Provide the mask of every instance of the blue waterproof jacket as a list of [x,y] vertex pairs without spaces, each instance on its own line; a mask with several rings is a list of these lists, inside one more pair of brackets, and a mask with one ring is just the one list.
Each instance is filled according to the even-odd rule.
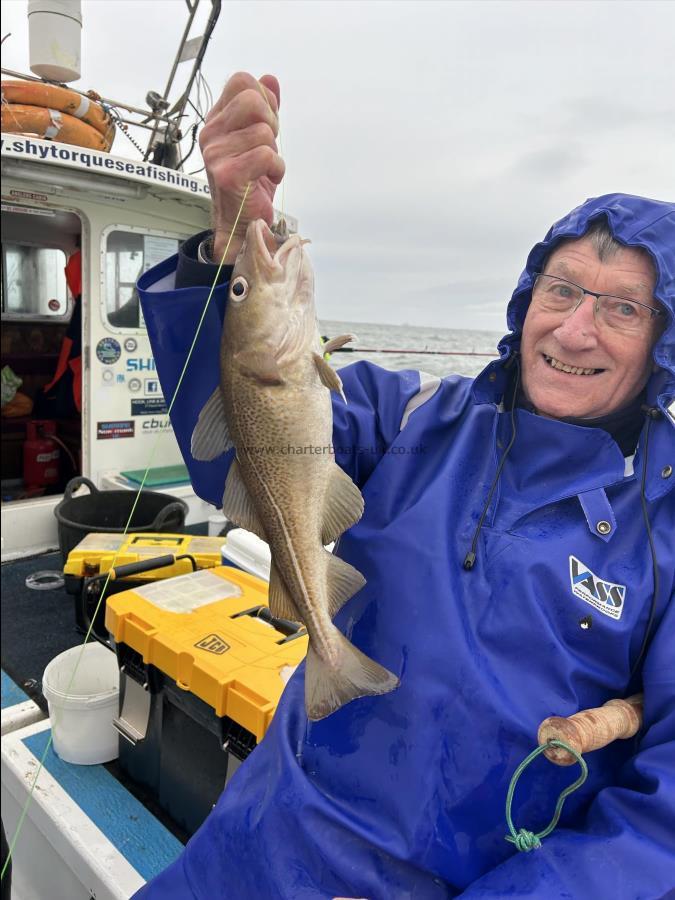
[[[266,737],[232,779],[216,807],[175,864],[136,895],[143,900],[310,900],[339,897],[378,899],[503,898],[653,900],[675,895],[675,479],[675,423],[671,406],[675,397],[675,205],[614,193],[588,201],[556,224],[530,254],[508,308],[509,333],[499,345],[501,355],[474,380],[452,375],[439,381],[412,371],[390,372],[364,362],[340,370],[349,404],[333,400],[335,458],[363,491],[366,513],[340,540],[336,552],[364,574],[368,584],[339,612],[336,622],[355,644],[402,679],[397,691],[356,700],[320,722],[309,723],[304,711],[304,665],[291,678]],[[512,429],[510,411],[501,405],[530,298],[534,274],[561,237],[579,236],[602,214],[619,242],[648,250],[658,273],[655,295],[668,311],[667,326],[653,353],[659,368],[648,385],[648,405],[660,413],[643,430],[634,458],[626,460],[608,432],[541,417],[518,407],[514,412],[516,435],[479,535],[475,566],[468,572],[462,566]],[[637,736],[588,755],[589,780],[567,800],[558,826],[537,850],[524,854],[506,841],[505,798],[514,769],[535,746],[538,724],[550,714],[566,716],[633,692],[644,685],[644,728]],[[176,257],[143,275],[138,287],[164,393],[172,397],[209,289],[172,290]],[[171,418],[197,493],[219,506],[230,455],[206,464],[191,460],[188,443],[199,412],[218,381],[219,339],[227,287],[217,288]],[[560,768],[539,757],[521,778],[513,805],[514,825],[538,832],[550,821],[559,792],[578,776],[578,768]],[[636,676],[630,674],[649,627],[649,643]],[[641,480],[655,553],[652,558],[641,500]],[[601,519],[612,526],[605,535],[595,529]]]

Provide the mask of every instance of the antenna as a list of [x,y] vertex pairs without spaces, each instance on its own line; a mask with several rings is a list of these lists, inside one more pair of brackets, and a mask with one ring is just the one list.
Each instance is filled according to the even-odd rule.
[[[100,103],[110,112],[115,122],[146,160],[152,155],[152,163],[179,170],[196,145],[197,126],[192,126],[192,146],[184,158],[180,159],[181,124],[192,89],[199,74],[209,41],[221,12],[221,0],[210,0],[211,10],[203,34],[193,38],[189,36],[201,0],[185,0],[190,14],[163,94],[150,90],[145,97],[148,108],[141,108],[100,95],[93,91],[84,92],[69,85],[69,90]],[[38,74],[31,75],[2,67],[1,73],[24,81],[62,85],[80,77],[80,39],[81,25],[80,0],[30,0],[29,11],[31,68]],[[169,97],[179,64],[191,60],[195,60],[185,89],[171,109]],[[145,152],[130,134],[127,126],[142,128],[151,132]],[[51,40],[58,31],[52,23],[55,18],[59,27],[60,43]]]
[[[144,158],[146,160],[152,155],[152,162],[171,168],[178,168],[182,161],[178,157],[180,140],[183,136],[180,126],[191,91],[201,67],[208,44],[221,11],[221,0],[211,0],[211,11],[203,34],[192,39],[189,35],[201,0],[186,0],[189,13],[188,20],[162,96],[155,91],[149,91],[145,99],[153,113],[144,122],[154,121]],[[193,59],[194,63],[185,90],[169,112],[169,97],[179,64]],[[162,120],[166,123],[162,129],[161,125]]]

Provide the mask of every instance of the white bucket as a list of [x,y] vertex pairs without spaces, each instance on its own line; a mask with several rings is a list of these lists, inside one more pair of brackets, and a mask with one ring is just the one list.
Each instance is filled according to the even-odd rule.
[[208,516],[208,536],[219,536],[228,523],[228,519],[221,513],[216,513]]
[[[118,715],[119,693],[119,670],[116,655],[97,641],[83,647],[75,647],[60,654],[50,661],[44,671],[42,690],[48,704],[52,727],[53,747],[58,756],[66,762],[89,765],[111,761],[118,757],[118,736],[112,724],[112,719]],[[73,679],[75,665],[77,669]]]

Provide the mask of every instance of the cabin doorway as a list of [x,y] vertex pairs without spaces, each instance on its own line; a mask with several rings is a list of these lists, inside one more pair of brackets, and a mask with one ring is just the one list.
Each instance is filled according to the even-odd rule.
[[82,470],[82,303],[87,301],[87,289],[82,277],[82,221],[75,212],[3,203],[2,228],[2,329],[0,366],[2,370],[1,481],[3,503],[63,493],[65,484]]

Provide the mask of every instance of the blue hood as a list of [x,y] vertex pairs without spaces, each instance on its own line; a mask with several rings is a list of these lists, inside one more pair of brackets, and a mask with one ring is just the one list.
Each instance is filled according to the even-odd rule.
[[[545,261],[552,251],[565,239],[581,237],[593,221],[604,216],[615,239],[625,245],[644,249],[650,254],[657,273],[655,296],[667,310],[668,324],[654,348],[654,360],[663,371],[655,374],[649,389],[650,399],[657,402],[664,413],[675,397],[675,203],[658,201],[631,195],[616,193],[590,199],[554,224],[541,242],[537,243],[531,251],[507,309],[507,322],[510,332],[499,343],[501,360],[489,365],[486,372],[498,368],[519,347],[524,319],[531,300],[531,293],[536,273],[541,272]],[[657,384],[658,396],[653,396],[653,382]]]
[[[550,253],[565,239],[581,237],[593,221],[604,216],[615,239],[625,245],[646,250],[653,261],[657,275],[655,296],[667,311],[667,325],[654,348],[653,357],[660,370],[651,377],[647,390],[648,403],[659,407],[664,416],[659,443],[667,456],[667,443],[672,442],[672,430],[675,426],[675,410],[671,407],[675,401],[675,204],[631,195],[615,193],[588,200],[552,226],[542,241],[536,244],[530,253],[507,309],[507,324],[510,331],[499,343],[500,359],[488,365],[475,382],[474,397],[479,402],[494,402],[496,396],[503,395],[509,378],[503,364],[519,349],[523,324],[530,302],[534,280]],[[659,477],[648,487],[647,496],[651,499],[672,487]]]

